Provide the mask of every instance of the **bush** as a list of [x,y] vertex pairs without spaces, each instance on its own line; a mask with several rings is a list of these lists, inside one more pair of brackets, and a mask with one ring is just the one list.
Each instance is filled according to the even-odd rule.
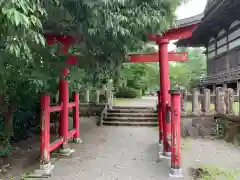
[[133,98],[140,97],[141,95],[140,91],[132,88],[126,87],[125,88],[121,88],[117,91],[115,95],[117,99],[118,98]]

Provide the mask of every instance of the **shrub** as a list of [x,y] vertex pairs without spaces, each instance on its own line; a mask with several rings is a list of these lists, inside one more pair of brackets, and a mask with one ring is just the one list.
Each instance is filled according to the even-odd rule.
[[140,91],[132,88],[126,87],[122,88],[120,88],[115,94],[116,98],[134,98],[139,97],[141,96]]

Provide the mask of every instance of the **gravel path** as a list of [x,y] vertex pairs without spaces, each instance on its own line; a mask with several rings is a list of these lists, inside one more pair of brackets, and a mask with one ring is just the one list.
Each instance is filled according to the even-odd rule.
[[[168,180],[168,163],[166,160],[158,161],[158,150],[156,144],[158,133],[156,128],[134,127],[96,127],[94,120],[87,119],[83,119],[82,124],[82,131],[84,144],[78,145],[74,145],[76,151],[70,159],[61,159],[56,163],[56,167],[50,180],[77,180],[79,179],[88,180]],[[213,165],[217,167],[231,169],[236,168],[240,168],[240,150],[229,144],[222,141],[201,139],[195,140],[191,139],[187,141],[183,140],[182,160],[185,173],[184,180],[188,180],[192,179],[186,173],[189,167],[198,167],[202,165]],[[142,99],[137,99],[132,102],[131,105],[144,106],[156,106],[157,97],[146,97]]]
[[[81,118],[81,132],[84,143],[79,145],[72,145],[76,151],[71,157],[59,159],[55,164],[52,177],[48,180],[160,180],[168,180],[168,162],[165,160],[159,161],[156,143],[158,133],[157,128],[141,127],[97,127],[95,118]],[[201,165],[211,164],[217,167],[231,169],[240,168],[240,150],[229,144],[222,141],[201,139],[195,140],[191,139],[182,141],[182,160],[185,173],[189,167],[198,167]],[[155,100],[153,98],[148,100],[140,99],[133,104],[145,105],[154,104]],[[11,174],[16,178],[13,180],[18,180],[19,174],[25,170],[23,169],[19,169]],[[188,180],[192,179],[185,174],[184,180]]]
[[[153,128],[137,127],[97,127],[94,118],[81,118],[81,132],[84,143],[79,145],[73,145],[76,151],[71,157],[61,159],[56,162],[52,177],[48,180],[133,180],[166,180],[170,179],[167,173],[168,161],[158,161],[156,141],[157,137],[157,129]],[[202,165],[213,165],[220,168],[231,169],[240,168],[240,150],[229,144],[222,141],[201,139],[195,140],[191,139],[182,141],[182,160],[185,173],[189,167],[198,167]],[[26,170],[20,168],[11,173],[15,176],[15,180],[20,180],[20,172],[26,172]],[[184,180],[190,180],[186,172]],[[6,177],[2,179],[13,179]]]
[[[166,180],[168,179],[167,168],[167,162],[156,163],[157,159],[157,150],[156,146],[157,132],[154,128],[134,127],[96,127],[84,134],[84,144],[78,145],[74,145],[76,150],[72,157],[67,159],[61,159],[56,162],[56,167],[53,172],[53,176],[49,180],[76,180],[80,179],[93,180],[154,180],[159,179]],[[93,122],[84,122],[84,124],[88,123],[90,124]]]
[[[83,136],[84,144],[78,145],[73,145],[76,150],[73,156],[67,159],[61,159],[56,162],[56,167],[50,180],[76,180],[80,179],[95,180],[168,180],[168,162],[165,160],[158,162],[156,141],[157,137],[157,130],[153,128],[137,127],[96,127],[92,120],[82,121],[83,127],[87,126],[92,128],[87,132],[83,132]],[[219,140],[199,139],[190,139],[188,140],[183,140],[182,155],[182,162],[185,173],[184,180],[191,180],[187,172],[190,167],[198,168],[202,165],[212,165],[216,167],[231,170],[240,168],[240,150],[228,143]]]

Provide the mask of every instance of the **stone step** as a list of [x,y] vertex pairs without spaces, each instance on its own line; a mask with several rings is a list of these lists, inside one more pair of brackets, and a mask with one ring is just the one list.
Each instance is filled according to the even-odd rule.
[[148,110],[154,110],[155,108],[156,107],[142,106],[114,106],[111,108],[116,109],[132,109],[145,110],[145,109]]
[[108,109],[107,112],[110,113],[157,113],[157,111],[152,109]]
[[156,122],[159,120],[155,117],[108,117],[104,118],[104,121],[112,121],[127,122]]
[[157,117],[158,115],[157,113],[149,112],[139,112],[129,113],[125,113],[119,112],[121,113],[112,112],[108,112],[107,115],[107,117]]
[[146,126],[153,127],[158,125],[158,123],[156,122],[127,122],[111,121],[103,121],[103,125],[110,126]]

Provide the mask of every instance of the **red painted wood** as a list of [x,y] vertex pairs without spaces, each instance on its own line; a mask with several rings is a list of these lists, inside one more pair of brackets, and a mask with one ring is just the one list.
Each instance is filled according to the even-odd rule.
[[[142,54],[132,54],[128,56],[128,62],[135,63],[142,63],[155,62],[159,62],[159,54],[157,51],[156,53]],[[168,55],[168,61],[171,62],[183,62],[188,60],[188,53],[186,52],[169,52]]]
[[68,139],[69,139],[75,136],[76,132],[77,132],[76,129],[74,129],[68,132]]
[[57,42],[63,45],[63,44],[71,46],[69,45],[71,45],[76,42],[76,39],[74,37],[70,36],[61,35],[55,34],[46,34],[44,35],[48,43],[48,44],[52,45],[50,44],[55,44]]
[[[69,56],[67,60],[66,61],[67,64],[72,65],[76,64],[77,62],[77,57],[68,53],[70,46],[78,41],[77,39],[71,36],[67,36],[54,34],[46,34],[44,35],[46,39],[48,44],[51,45],[55,44],[56,43],[60,43],[62,46],[62,52],[66,54],[69,54]],[[67,73],[65,69],[63,73],[65,75],[69,74],[68,73],[68,71]]]
[[169,77],[169,72],[168,53],[168,42],[169,41],[165,40],[160,44],[159,45],[159,56],[160,62],[159,60],[160,70],[160,74],[159,72],[160,78],[160,87],[161,107],[162,114],[163,128],[163,133],[164,131],[163,138],[163,144],[164,154],[167,155],[171,152],[171,148],[169,145],[168,140],[171,135],[171,125],[168,119],[167,118],[167,106],[169,98],[169,96],[168,92],[170,88]]
[[64,140],[62,138],[57,140],[53,143],[49,145],[51,146],[49,147],[48,152],[51,152],[56,149],[62,144]]
[[61,105],[57,105],[57,106],[50,107],[50,112],[58,112],[62,110],[62,106]]
[[74,136],[74,137],[76,140],[80,138],[80,117],[79,102],[79,95],[78,93],[74,93],[73,97],[75,105],[75,108],[73,110],[73,127],[76,131],[75,135]]
[[186,27],[174,28],[169,30],[161,35],[149,35],[148,38],[150,41],[156,41],[156,42],[160,40],[161,39],[165,39],[170,40],[168,41],[182,39],[191,37],[194,30],[197,28],[198,24],[192,24],[194,25],[184,26]]
[[162,115],[161,104],[161,100],[160,91],[157,92],[158,98],[158,121],[159,135],[159,144],[162,144],[163,142],[163,128]]
[[50,96],[45,95],[41,95],[41,106],[40,104],[41,112],[41,132],[40,139],[41,137],[40,143],[40,147],[41,157],[40,161],[41,165],[47,164],[50,163],[50,154],[48,148],[49,150],[50,142]]
[[69,111],[69,107],[68,109],[69,101],[69,97],[68,84],[68,80],[66,80],[60,79],[61,83],[62,86],[59,87],[63,88],[61,90],[61,101],[63,109],[62,110],[60,113],[60,122],[59,124],[61,131],[60,137],[63,137],[64,141],[64,146],[67,146],[68,144],[68,127]]
[[176,93],[170,91],[171,95],[171,105],[172,103],[171,110],[171,131],[172,129],[171,136],[172,153],[171,156],[171,168],[176,169],[180,169],[181,157],[181,146],[180,142],[181,138],[181,128],[180,123],[181,117],[180,119],[181,107],[181,101],[180,92],[176,92]]

